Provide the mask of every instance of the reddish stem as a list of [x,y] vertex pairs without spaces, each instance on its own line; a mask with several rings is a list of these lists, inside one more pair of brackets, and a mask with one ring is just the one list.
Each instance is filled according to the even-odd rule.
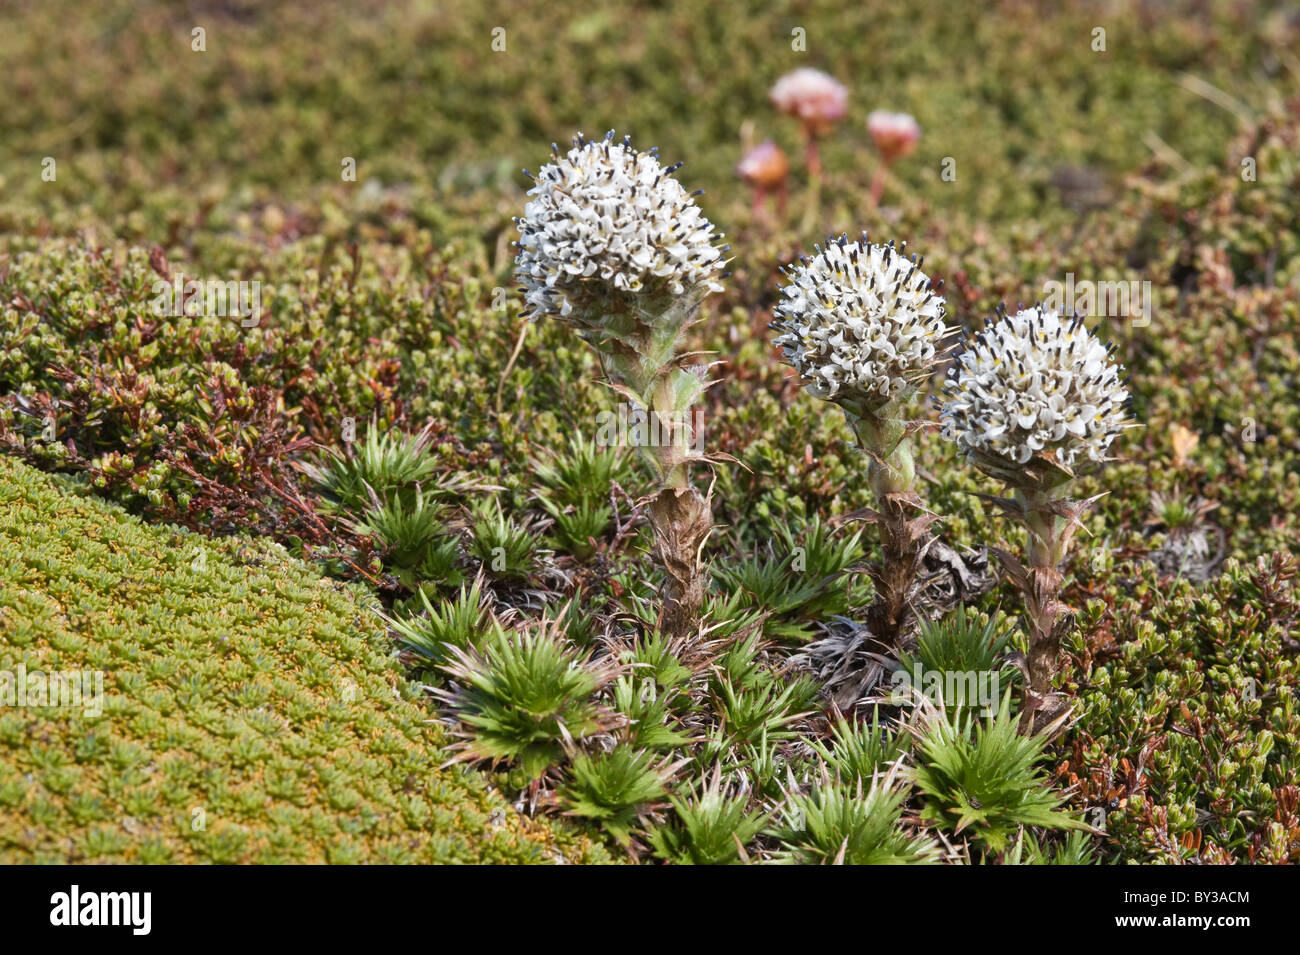
[[878,207],[883,194],[886,173],[888,169],[888,163],[882,161],[875,171],[870,187],[870,203],[872,208]]
[[817,137],[810,127],[805,127],[806,149],[806,162],[809,174],[813,178],[820,180],[822,173]]

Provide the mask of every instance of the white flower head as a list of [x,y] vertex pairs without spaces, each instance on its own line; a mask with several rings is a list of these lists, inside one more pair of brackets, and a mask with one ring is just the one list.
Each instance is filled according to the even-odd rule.
[[1057,482],[1101,466],[1115,437],[1128,425],[1129,393],[1119,377],[1122,370],[1102,343],[1086,327],[1082,317],[1059,314],[1039,305],[990,323],[957,358],[949,373],[941,414],[943,434],[958,443],[970,461],[987,473],[1016,485],[1026,478],[1032,483]]
[[517,244],[516,273],[530,315],[554,314],[575,324],[602,325],[606,313],[620,302],[692,299],[697,302],[711,291],[722,291],[718,279],[724,266],[723,249],[714,245],[721,236],[672,173],[682,164],[665,167],[657,160],[657,150],[642,152],[630,147],[629,137],[615,143],[612,130],[602,140],[588,141],[579,134],[564,157],[553,145],[552,161],[541,168],[522,217],[516,220],[521,237]]
[[865,232],[857,242],[842,236],[785,271],[789,283],[780,289],[784,299],[775,309],[772,327],[782,332],[772,343],[782,349],[783,359],[799,373],[811,395],[836,402],[857,415],[875,412],[887,403],[907,396],[943,357],[951,330],[944,322],[945,304],[915,255],[905,258],[906,242],[900,247],[868,243]]

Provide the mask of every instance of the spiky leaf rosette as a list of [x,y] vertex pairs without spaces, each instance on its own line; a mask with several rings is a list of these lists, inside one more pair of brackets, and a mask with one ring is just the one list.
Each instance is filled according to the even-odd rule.
[[782,333],[772,342],[782,349],[784,361],[797,371],[811,395],[840,404],[854,419],[877,414],[886,406],[906,399],[942,357],[952,330],[944,323],[945,305],[915,256],[905,257],[906,242],[900,247],[869,243],[865,233],[855,242],[843,236],[784,271],[790,281],[780,289],[784,299],[775,309],[773,327]]
[[946,827],[995,853],[1003,851],[1024,826],[1064,829],[1085,829],[1084,823],[1060,810],[1064,798],[1047,787],[1045,773],[1038,767],[1048,736],[1020,734],[1007,697],[996,713],[980,724],[937,710],[911,727],[918,740],[918,763],[911,775],[925,800],[921,819]]
[[595,820],[622,845],[629,846],[636,823],[667,794],[665,784],[682,765],[656,764],[650,752],[619,745],[609,752],[594,754],[576,753],[568,769],[568,779],[559,792],[559,800],[568,814]]
[[525,632],[511,632],[496,624],[478,647],[444,646],[448,661],[441,666],[455,684],[433,691],[458,721],[460,741],[452,747],[460,761],[496,763],[508,759],[531,780],[562,759],[564,745],[609,728],[618,720],[594,699],[598,690],[618,676],[620,668],[610,659],[594,662],[574,648],[562,631],[561,619],[544,620]]
[[941,859],[941,847],[930,837],[912,833],[903,823],[907,791],[894,783],[898,772],[878,773],[869,780],[857,779],[854,783],[826,778],[814,783],[809,792],[789,794],[782,808],[784,819],[770,832],[782,845],[772,856],[777,864],[824,864],[881,865],[934,864]]
[[971,463],[988,474],[1020,489],[1049,488],[1105,463],[1111,443],[1129,423],[1129,393],[1120,379],[1121,366],[1114,362],[1109,350],[1087,329],[1081,316],[1070,317],[1035,306],[992,322],[957,358],[945,387],[947,397],[941,412],[943,434],[957,443]]
[[644,397],[659,371],[673,360],[682,330],[689,324],[704,296],[718,290],[724,250],[716,245],[721,236],[672,173],[681,165],[661,166],[655,151],[634,150],[627,138],[615,143],[612,130],[602,141],[587,141],[579,134],[564,157],[553,148],[552,161],[541,168],[522,217],[516,220],[520,234],[515,271],[531,316],[550,315],[577,327],[601,354],[610,379]]

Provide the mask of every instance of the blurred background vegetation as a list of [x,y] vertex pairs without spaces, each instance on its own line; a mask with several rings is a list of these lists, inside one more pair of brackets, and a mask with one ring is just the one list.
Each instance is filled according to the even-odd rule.
[[[918,152],[899,173],[905,192],[932,205],[932,216],[967,214],[998,223],[1071,213],[1071,169],[1095,199],[1160,153],[1194,164],[1217,160],[1239,120],[1233,102],[1255,115],[1277,96],[1276,82],[1295,83],[1296,15],[1284,6],[1240,2],[843,4],[836,2],[700,4],[684,0],[622,4],[541,0],[506,2],[103,2],[19,0],[5,4],[0,53],[6,96],[0,151],[9,226],[46,216],[55,228],[72,229],[85,205],[124,232],[220,223],[273,194],[279,202],[343,200],[340,159],[356,158],[360,184],[427,195],[432,187],[464,192],[524,185],[519,167],[539,164],[550,141],[615,128],[688,163],[687,179],[717,194],[709,204],[715,216],[743,191],[733,174],[744,120],[795,153],[796,125],[773,114],[766,93],[778,76],[801,65],[824,69],[849,87],[851,113],[824,145],[834,201],[824,229],[854,228],[865,214],[862,188],[874,166],[862,122],[875,107],[910,112],[925,130]],[[42,183],[38,174],[45,155],[60,162],[58,184]],[[956,182],[940,181],[940,161],[949,155],[958,163]],[[1204,83],[1226,94],[1218,104],[1195,92]],[[191,51],[193,29],[206,30],[206,52]],[[1098,28],[1105,30],[1105,52],[1093,50]],[[493,50],[496,29],[504,30],[504,51]]]

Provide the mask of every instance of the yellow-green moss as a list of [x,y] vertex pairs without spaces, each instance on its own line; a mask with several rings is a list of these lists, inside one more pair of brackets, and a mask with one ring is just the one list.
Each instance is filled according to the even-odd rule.
[[55,479],[0,456],[0,672],[103,671],[103,714],[90,707],[0,706],[0,862],[501,862],[604,861],[604,851],[569,833],[519,818],[477,775],[443,768],[442,734],[401,677],[361,591],[326,581],[274,545],[208,540],[169,528],[145,525],[110,504],[79,496]]

